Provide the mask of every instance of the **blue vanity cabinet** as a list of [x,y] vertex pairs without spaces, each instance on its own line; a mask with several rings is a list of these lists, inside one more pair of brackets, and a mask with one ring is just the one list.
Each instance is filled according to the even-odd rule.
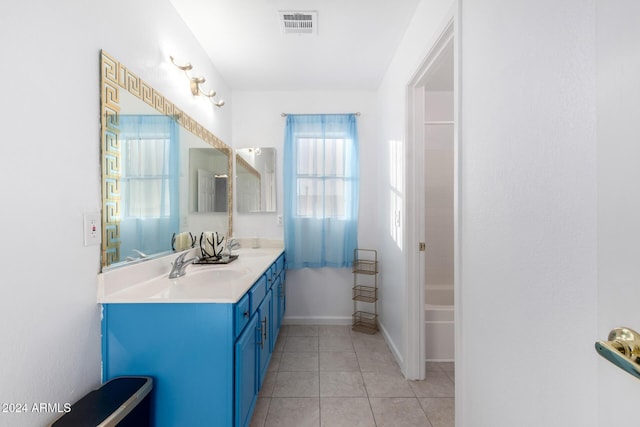
[[259,356],[258,371],[258,382],[259,388],[261,388],[264,380],[271,357],[272,351],[272,342],[271,324],[270,324],[272,317],[272,290],[270,289],[258,309],[258,319],[259,323],[258,327],[260,335],[258,339],[259,346],[258,351]]
[[276,276],[274,286],[274,293],[273,295],[274,301],[273,305],[274,309],[274,324],[273,328],[274,334],[274,343],[281,327],[286,307],[286,300],[285,277],[286,275],[284,254],[282,254],[274,264],[276,271]]
[[286,270],[283,270],[281,274],[281,279],[279,291],[279,298],[280,298],[278,318],[278,322],[279,328],[282,324],[283,317],[286,310]]
[[157,427],[198,426],[245,427],[249,425],[268,366],[278,330],[274,325],[280,324],[284,311],[280,294],[285,272],[278,270],[277,259],[236,303],[171,303],[103,303],[102,330],[102,362],[104,382],[119,376],[150,376],[155,380],[152,394],[152,425]]
[[272,290],[266,287],[267,282],[266,275],[262,275],[246,296],[251,296],[252,315],[250,320],[236,341],[235,348],[235,426],[244,427],[249,425],[256,401],[271,359],[270,328],[269,323],[272,316]]
[[251,309],[250,303],[251,301],[249,293],[246,293],[234,306],[234,314],[235,318],[234,327],[235,335],[233,336],[237,338],[244,329],[247,324],[250,320],[251,316],[253,312]]
[[237,426],[244,426],[249,425],[251,416],[257,400],[259,390],[256,369],[258,365],[258,315],[253,315],[247,326],[237,340],[235,346],[235,417]]
[[152,408],[152,425],[159,427],[192,426],[232,426],[234,422],[234,304],[200,303],[122,303],[103,305],[102,333],[103,382],[121,376],[139,375],[153,377],[154,383],[151,400]]
[[275,277],[274,282],[272,289],[272,314],[270,320],[271,342],[271,351],[274,352],[275,343],[279,334],[280,329],[280,325],[278,324],[279,312],[279,304],[280,300],[279,295],[279,291],[281,284],[281,278],[279,275]]

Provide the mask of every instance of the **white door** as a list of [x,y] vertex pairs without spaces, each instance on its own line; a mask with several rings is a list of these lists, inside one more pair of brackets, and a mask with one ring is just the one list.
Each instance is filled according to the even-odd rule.
[[[614,1],[598,0],[597,5],[597,66],[598,214],[598,339],[604,340],[611,329],[622,325],[640,331],[640,69],[640,3],[635,0]],[[600,357],[598,365],[599,401],[599,426],[640,425],[640,417],[637,409],[640,404],[640,381]]]

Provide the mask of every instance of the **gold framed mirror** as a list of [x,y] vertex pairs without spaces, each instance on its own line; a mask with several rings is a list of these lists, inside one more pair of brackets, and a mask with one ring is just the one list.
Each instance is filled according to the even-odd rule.
[[[101,147],[102,237],[101,263],[103,268],[117,266],[170,253],[172,232],[190,231],[195,235],[212,230],[225,232],[228,236],[232,236],[232,201],[233,169],[232,148],[226,144],[194,119],[185,113],[146,82],[106,52],[101,51],[100,59],[101,79]],[[195,153],[204,153],[210,149],[216,159],[216,170],[209,171],[219,178],[223,186],[217,185],[216,210],[196,212],[189,208],[190,193],[194,192],[189,161],[191,150]],[[154,129],[153,135],[142,142],[140,136],[132,136],[139,128],[130,118],[156,122],[162,117],[167,133]],[[155,165],[148,158],[157,159],[162,149],[156,147],[172,147],[174,155],[168,154]],[[150,195],[148,205],[141,203],[141,197]],[[175,170],[165,167],[172,162],[177,165]],[[224,212],[225,201],[220,199],[220,195],[226,198],[226,212]],[[143,234],[132,237],[133,230]],[[159,187],[162,195],[155,194]],[[226,169],[220,166],[226,161]]]

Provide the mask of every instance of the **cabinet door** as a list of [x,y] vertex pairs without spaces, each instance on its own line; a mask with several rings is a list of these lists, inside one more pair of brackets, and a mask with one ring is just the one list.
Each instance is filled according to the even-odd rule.
[[285,270],[281,271],[277,297],[278,299],[277,321],[278,329],[282,324],[282,322],[286,308],[286,277]]
[[280,301],[279,294],[281,283],[281,279],[279,275],[274,277],[274,282],[272,294],[272,314],[270,322],[271,338],[271,347],[270,349],[273,353],[276,340],[277,340],[280,328],[280,324],[278,322],[279,305]]
[[257,332],[258,320],[258,316],[254,315],[243,332],[237,340],[235,346],[235,421],[234,423],[236,427],[243,427],[249,424],[251,415],[257,399],[258,393],[257,377],[258,355],[257,351],[258,347],[257,343],[258,337]]
[[258,310],[258,327],[260,334],[258,339],[259,369],[259,379],[258,384],[261,389],[263,382],[271,356],[271,323],[270,323],[272,316],[272,290],[269,290]]

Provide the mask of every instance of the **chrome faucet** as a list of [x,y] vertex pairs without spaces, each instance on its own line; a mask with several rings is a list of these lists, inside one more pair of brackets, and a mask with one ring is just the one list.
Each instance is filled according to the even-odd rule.
[[198,260],[198,257],[191,258],[186,260],[184,259],[188,252],[183,252],[185,253],[180,254],[172,264],[172,269],[168,277],[170,279],[174,279],[186,275],[186,267],[194,262]]
[[139,261],[147,258],[149,256],[148,255],[136,249],[132,249],[132,251],[136,253],[140,257],[136,258],[132,256],[128,256],[126,257],[126,261]]
[[140,258],[143,259],[148,257],[148,255],[144,253],[139,250],[135,249],[132,249],[132,251],[139,255]]

